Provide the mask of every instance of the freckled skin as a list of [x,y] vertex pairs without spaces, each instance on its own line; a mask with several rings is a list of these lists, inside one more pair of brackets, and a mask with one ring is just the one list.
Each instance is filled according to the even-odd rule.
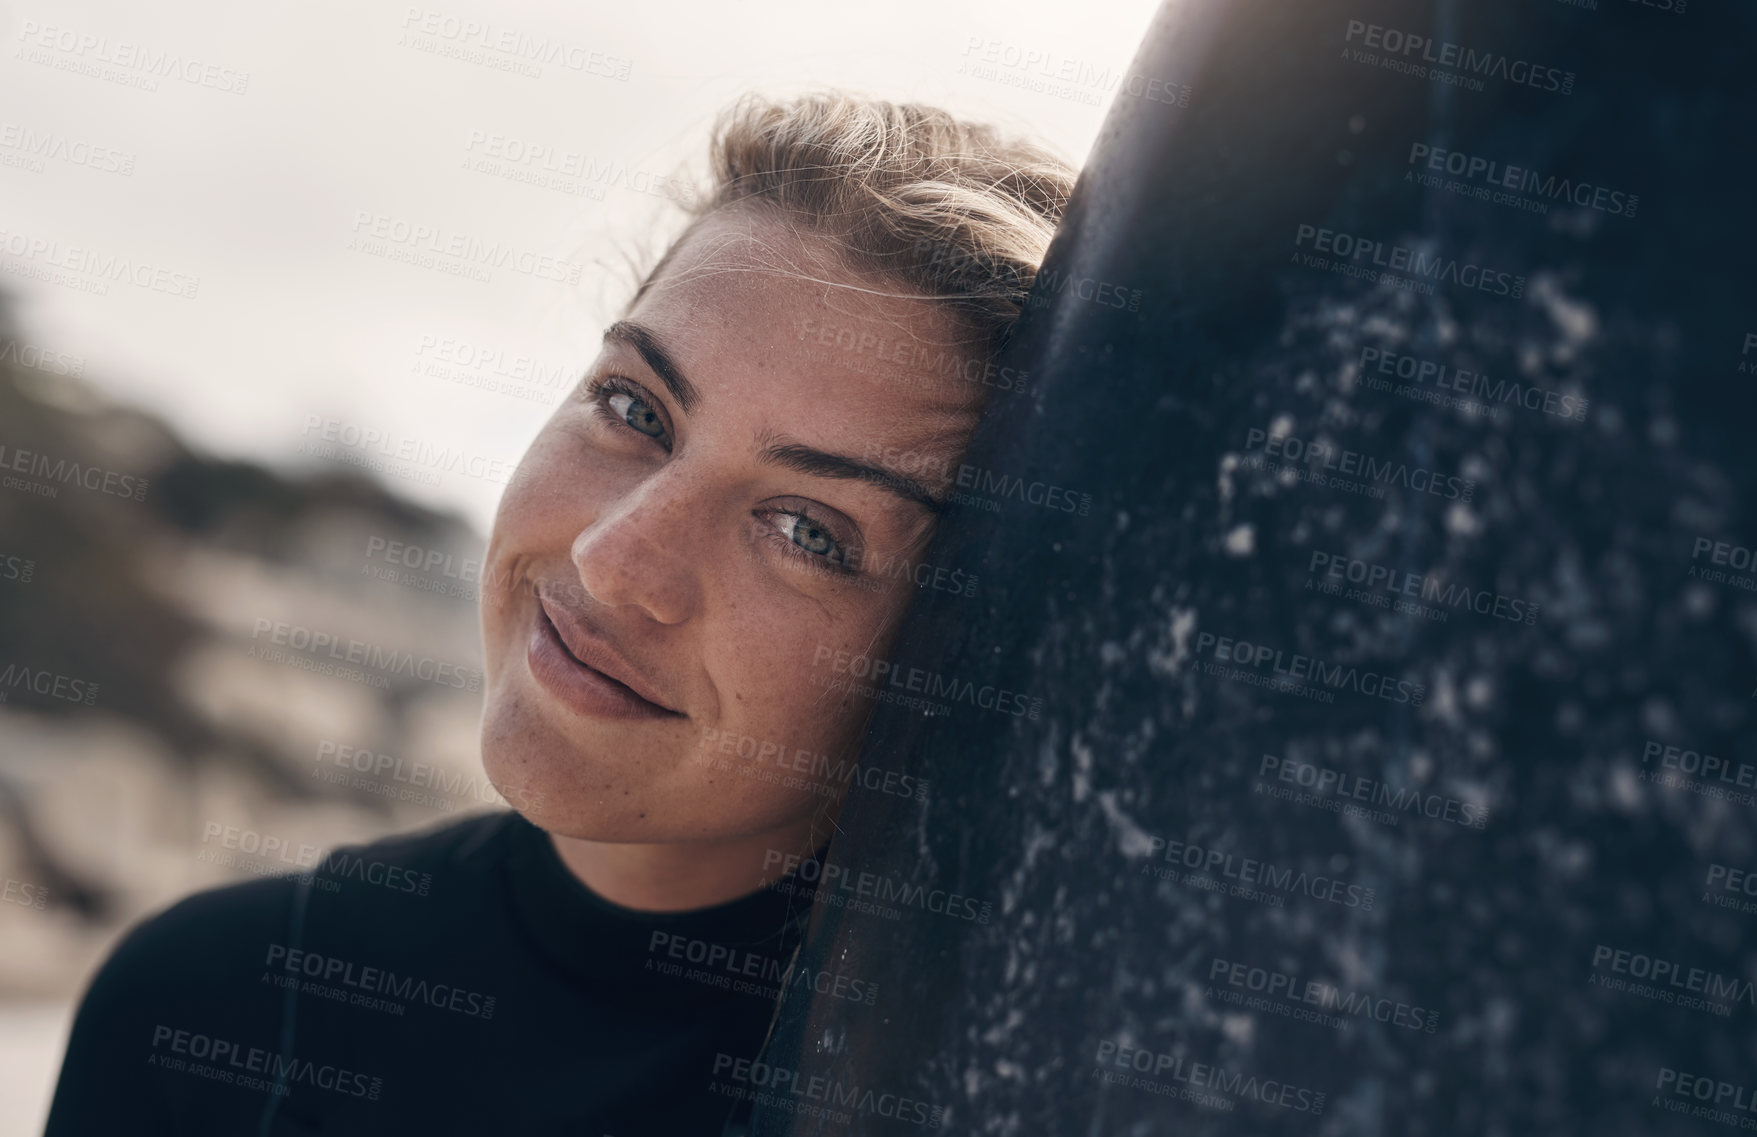
[[[870,710],[868,700],[823,686],[837,674],[819,659],[826,651],[883,656],[914,589],[908,577],[862,572],[863,588],[828,570],[784,530],[788,510],[830,525],[868,566],[918,554],[931,534],[931,513],[869,483],[805,474],[758,460],[775,436],[879,464],[884,451],[914,455],[914,469],[954,470],[982,406],[981,387],[811,342],[801,332],[827,326],[896,341],[911,335],[929,352],[975,353],[971,341],[932,303],[900,294],[900,284],[851,275],[820,237],[800,238],[764,215],[734,208],[700,224],[625,318],[648,328],[700,396],[686,414],[634,347],[608,343],[585,378],[622,377],[663,418],[669,450],[579,390],[558,408],[533,441],[500,504],[489,543],[481,617],[487,667],[482,753],[489,778],[531,821],[549,831],[568,866],[601,894],[632,907],[676,909],[729,900],[776,876],[771,850],[809,854],[827,838],[840,797],[823,780],[737,754],[765,744],[852,763]],[[530,583],[561,584],[570,604],[642,670],[675,719],[631,721],[585,716],[557,700],[531,676],[526,651],[539,610]],[[787,788],[784,776],[814,784]]]

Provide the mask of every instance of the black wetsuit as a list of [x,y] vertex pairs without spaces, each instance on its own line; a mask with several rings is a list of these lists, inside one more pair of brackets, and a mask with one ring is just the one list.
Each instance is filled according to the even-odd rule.
[[507,811],[330,853],[306,875],[265,879],[195,894],[132,930],[96,975],[77,1016],[46,1130],[48,1137],[84,1135],[441,1134],[595,1137],[718,1137],[735,1106],[735,1064],[760,1050],[798,933],[804,892],[774,887],[714,908],[675,914],[634,913],[599,898],[569,873],[542,831]]

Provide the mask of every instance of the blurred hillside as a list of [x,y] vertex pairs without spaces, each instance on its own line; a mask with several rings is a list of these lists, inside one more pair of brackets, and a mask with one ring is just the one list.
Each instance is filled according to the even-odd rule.
[[191,451],[161,420],[100,397],[67,354],[38,349],[0,296],[0,878],[0,1000],[73,998],[112,939],[137,918],[198,888],[301,866],[278,849],[325,848],[501,804],[482,778],[476,756],[480,666],[472,567],[482,541],[461,520],[409,504],[354,472],[290,476],[250,463],[213,461]]

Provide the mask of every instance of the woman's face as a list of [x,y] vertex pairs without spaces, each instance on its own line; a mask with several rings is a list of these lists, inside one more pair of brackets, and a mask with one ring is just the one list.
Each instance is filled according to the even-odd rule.
[[854,760],[870,704],[863,696],[833,689],[835,653],[883,655],[915,585],[911,571],[931,532],[935,506],[922,497],[943,498],[981,408],[981,386],[959,380],[942,361],[974,352],[934,303],[891,295],[902,288],[832,268],[820,238],[799,239],[768,217],[733,208],[699,223],[623,321],[611,328],[589,373],[534,439],[500,504],[488,549],[482,617],[487,669],[483,759],[490,779],[533,823],[561,835],[615,843],[741,838],[810,823]]

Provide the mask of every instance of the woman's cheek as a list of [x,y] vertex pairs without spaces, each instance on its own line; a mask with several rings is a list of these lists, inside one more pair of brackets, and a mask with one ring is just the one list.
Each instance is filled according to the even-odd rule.
[[722,590],[710,606],[718,611],[717,627],[701,640],[713,686],[722,693],[719,726],[775,741],[809,732],[822,689],[812,684],[812,663],[815,645],[822,637],[818,606],[797,594],[765,581],[761,565],[752,568],[747,562],[717,575]]
[[518,466],[503,497],[496,523],[497,530],[504,524],[510,537],[537,553],[565,550],[576,536],[599,512],[605,496],[613,491],[613,483],[604,463],[583,446],[573,442],[566,436],[546,435]]

